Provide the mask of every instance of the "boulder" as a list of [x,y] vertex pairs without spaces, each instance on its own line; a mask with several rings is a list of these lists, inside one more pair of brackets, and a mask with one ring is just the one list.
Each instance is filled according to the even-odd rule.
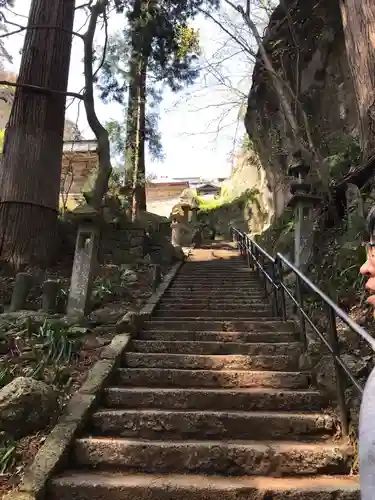
[[118,323],[116,322],[123,316],[125,312],[123,306],[115,304],[112,306],[105,307],[92,311],[88,318],[91,325],[95,325],[112,324]]
[[333,359],[331,355],[326,355],[321,357],[320,361],[317,363],[312,371],[314,377],[318,388],[323,391],[328,395],[332,396],[336,396],[337,391],[336,384],[336,380],[335,369]]
[[0,430],[5,432],[16,439],[32,434],[44,428],[49,422],[54,415],[58,407],[58,395],[54,388],[41,381],[36,380],[30,377],[18,377],[4,387],[0,391]]
[[150,255],[151,262],[155,264],[168,265],[172,264],[175,261],[182,260],[184,259],[184,255],[180,247],[174,247],[168,239],[164,236],[158,232],[154,232],[153,234],[145,238],[145,246],[144,251],[145,255]]
[[134,271],[130,269],[127,269],[123,271],[121,277],[122,283],[135,283],[138,281],[138,277],[135,271]]

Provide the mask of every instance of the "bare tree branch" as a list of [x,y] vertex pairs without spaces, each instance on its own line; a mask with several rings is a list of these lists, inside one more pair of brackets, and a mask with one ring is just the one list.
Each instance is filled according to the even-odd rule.
[[112,171],[109,137],[107,131],[100,122],[95,111],[94,92],[93,53],[93,41],[98,21],[100,16],[104,16],[104,22],[107,24],[106,10],[108,6],[108,0],[96,0],[96,2],[91,8],[91,14],[87,31],[83,36],[84,42],[84,72],[85,82],[84,103],[88,122],[98,142],[99,169],[92,193],[92,204],[94,208],[99,208],[103,197],[107,191],[109,178]]
[[18,29],[4,34],[0,35],[0,39],[14,35],[22,32],[28,30],[32,30],[53,29],[68,33],[78,37],[82,39],[84,37],[79,33],[64,29],[63,27],[51,25],[38,25],[22,26],[15,23],[7,20],[1,12],[0,16],[5,23],[14,26],[18,26]]
[[13,87],[17,87],[32,91],[37,92],[44,94],[52,94],[63,95],[83,100],[84,96],[79,93],[69,92],[65,92],[48,88],[41,87],[33,85],[7,81],[0,81],[0,85],[8,86]]

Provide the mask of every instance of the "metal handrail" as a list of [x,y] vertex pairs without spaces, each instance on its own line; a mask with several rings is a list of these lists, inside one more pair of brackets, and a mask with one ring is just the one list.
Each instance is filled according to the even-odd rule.
[[[273,304],[275,314],[286,321],[286,310],[285,295],[287,295],[298,310],[300,322],[300,338],[305,351],[307,347],[306,321],[321,341],[326,346],[333,358],[335,367],[337,400],[341,423],[342,433],[347,436],[349,429],[349,414],[345,398],[344,374],[350,380],[359,393],[363,394],[363,388],[358,382],[347,365],[340,357],[340,349],[337,332],[336,316],[340,318],[346,325],[368,343],[375,352],[375,339],[363,328],[354,321],[318,287],[284,256],[279,252],[274,259],[262,247],[243,232],[231,227],[231,232],[233,239],[237,244],[242,256],[247,259],[249,267],[253,267],[264,286],[265,296],[269,294],[269,284],[274,297]],[[320,298],[326,306],[328,321],[328,338],[319,330],[304,309],[303,293],[302,289],[303,285]],[[292,271],[296,278],[296,298],[285,284],[283,278],[283,266]]]
[[320,297],[328,306],[332,308],[338,317],[349,327],[353,330],[371,345],[372,348],[375,352],[375,339],[363,328],[359,325],[353,320],[331,299],[321,290],[307,277],[297,268],[284,256],[280,253],[277,253],[277,258],[281,259],[286,265],[289,268],[316,294],[320,296]]

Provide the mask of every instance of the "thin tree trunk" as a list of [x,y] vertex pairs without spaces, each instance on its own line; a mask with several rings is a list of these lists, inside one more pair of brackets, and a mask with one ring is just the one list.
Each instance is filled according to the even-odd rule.
[[29,25],[54,26],[55,28],[27,30],[26,34],[18,82],[22,84],[33,85],[62,92],[61,94],[36,92],[20,87],[16,88],[14,101],[5,137],[3,159],[0,166],[0,258],[10,263],[13,267],[18,268],[26,264],[46,265],[53,259],[55,250],[60,182],[66,96],[71,49],[75,0],[33,0],[28,21]]
[[136,82],[136,97],[135,104],[134,117],[132,126],[134,127],[134,146],[132,186],[132,219],[134,222],[137,218],[139,209],[138,204],[137,190],[139,187],[139,174],[138,170],[139,164],[140,140],[140,115],[141,107],[140,103],[141,89],[140,81],[141,73],[141,61],[140,63],[135,82]]
[[375,153],[375,4],[373,0],[340,0],[340,6],[345,39],[347,56],[357,99],[357,103],[360,126],[360,137],[362,153],[365,160]]
[[136,147],[138,114],[139,83],[141,59],[141,38],[140,27],[136,25],[141,15],[142,0],[134,0],[132,15],[131,30],[132,30],[131,39],[131,51],[129,69],[128,98],[126,135],[125,148],[125,166],[126,184],[129,189],[133,186],[134,171],[137,164],[137,154],[138,152]]
[[128,97],[127,118],[126,132],[125,155],[125,163],[126,183],[131,187],[133,183],[134,170],[137,162],[137,150],[136,146],[137,134],[137,127],[139,107],[138,106],[139,95],[140,57],[136,49],[133,49],[130,66],[130,73]]
[[146,116],[146,91],[147,69],[147,59],[143,58],[139,81],[140,86],[139,91],[139,137],[138,156],[138,160],[136,184],[133,188],[134,195],[136,199],[136,203],[138,210],[146,211],[146,181],[145,158],[145,138]]

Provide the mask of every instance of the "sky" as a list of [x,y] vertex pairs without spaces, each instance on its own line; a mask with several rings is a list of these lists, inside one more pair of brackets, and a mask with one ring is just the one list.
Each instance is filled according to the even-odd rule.
[[[159,162],[155,161],[147,154],[146,161],[147,174],[155,174],[158,178],[189,177],[198,176],[207,179],[228,176],[233,165],[235,151],[244,134],[243,120],[240,116],[241,110],[240,102],[244,102],[251,84],[252,63],[247,54],[240,53],[237,45],[212,21],[201,16],[194,21],[194,26],[199,29],[201,50],[202,52],[200,64],[203,69],[197,82],[193,85],[176,94],[165,88],[160,109],[159,129],[161,133],[164,153],[164,159]],[[68,91],[79,92],[84,85],[82,64],[83,52],[82,41],[76,37],[73,42]],[[83,106],[74,101],[68,106],[66,117],[77,123],[86,140],[95,137],[87,123]],[[103,104],[98,97],[96,103],[97,114],[102,123],[112,119],[122,121],[124,112],[121,106],[115,103]],[[20,64],[20,51],[23,44],[24,32],[5,39],[6,47],[13,57],[13,64],[5,66],[17,74]],[[22,25],[26,24],[31,0],[16,0],[13,14],[7,13],[7,19]],[[109,32],[115,32],[123,27],[123,15],[115,14],[110,17]],[[78,10],[75,19],[75,30],[81,28],[86,18],[82,11]],[[222,10],[219,17],[235,24],[238,30],[237,20],[230,12]],[[96,39],[100,43],[103,39],[103,33],[99,32]]]

